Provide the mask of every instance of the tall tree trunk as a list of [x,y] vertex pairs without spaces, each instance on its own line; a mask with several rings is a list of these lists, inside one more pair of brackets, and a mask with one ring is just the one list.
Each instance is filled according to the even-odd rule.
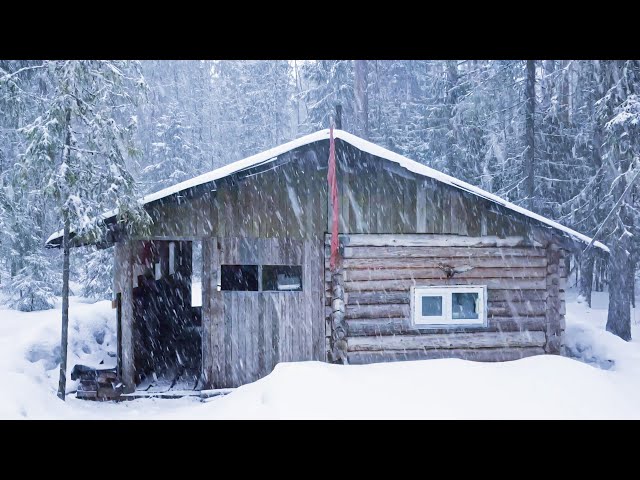
[[628,238],[625,234],[619,242],[613,242],[610,245],[611,250],[609,266],[610,270],[609,293],[609,306],[606,326],[606,330],[614,334],[627,341],[631,340],[630,296],[630,287],[629,283],[630,275],[628,274],[629,262],[629,250],[628,252],[629,241],[624,240]]
[[457,143],[457,134],[456,127],[454,123],[455,108],[459,95],[458,80],[459,82],[458,67],[458,62],[455,60],[447,60],[443,67],[446,68],[446,78],[445,107],[445,115],[447,119],[449,132],[446,142],[446,151],[447,173],[453,176],[458,175],[458,169],[462,167],[459,162],[455,147]]
[[[62,316],[61,339],[61,353],[60,374],[58,390],[57,396],[64,401],[66,394],[66,380],[67,358],[69,311],[69,260],[70,250],[69,246],[70,236],[70,221],[69,212],[66,205],[62,209],[64,223],[63,240],[63,274],[62,297]],[[67,129],[63,154],[63,161],[68,164],[70,160],[71,132],[71,110],[67,109],[66,114],[66,127]]]
[[579,294],[587,303],[590,308],[592,304],[592,291],[594,267],[594,255],[592,250],[585,252],[582,254],[580,267],[581,273],[579,285]]
[[535,60],[527,60],[526,65],[526,74],[525,97],[526,101],[525,120],[525,147],[526,145],[524,160],[525,188],[525,193],[527,200],[529,209],[533,211],[535,207],[534,192],[535,185],[534,178],[535,167],[534,162],[534,155],[535,139],[534,134],[535,98]]
[[631,261],[628,269],[629,279],[628,279],[630,294],[630,299],[632,308],[636,309],[635,298],[635,278],[636,262]]
[[60,374],[58,390],[57,396],[64,401],[66,392],[67,347],[68,341],[69,305],[69,259],[70,251],[69,246],[70,226],[69,215],[66,209],[63,214],[64,218],[63,251],[63,274],[62,297],[62,317],[61,340],[61,353]]
[[368,139],[369,134],[368,115],[368,67],[367,60],[355,60],[355,89],[356,111],[357,134],[366,139]]

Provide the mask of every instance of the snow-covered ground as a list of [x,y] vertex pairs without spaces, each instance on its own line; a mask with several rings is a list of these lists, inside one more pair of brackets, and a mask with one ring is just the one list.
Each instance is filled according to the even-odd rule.
[[[575,294],[569,292],[567,310],[567,350],[581,360],[554,356],[541,356],[503,363],[481,363],[450,359],[355,366],[342,366],[313,362],[279,364],[272,374],[261,380],[238,389],[229,395],[201,402],[198,398],[168,399],[147,399],[116,403],[101,403],[78,400],[71,393],[64,404],[56,396],[58,375],[60,310],[25,313],[0,308],[0,381],[3,393],[0,397],[0,418],[186,418],[502,418],[640,418],[640,313],[632,315],[634,340],[627,343],[605,331],[607,294],[595,293],[592,310],[576,302]],[[77,363],[108,367],[115,365],[115,317],[110,302],[92,302],[75,296],[71,302],[69,362],[70,368]],[[75,391],[75,382],[68,381],[68,391]]]

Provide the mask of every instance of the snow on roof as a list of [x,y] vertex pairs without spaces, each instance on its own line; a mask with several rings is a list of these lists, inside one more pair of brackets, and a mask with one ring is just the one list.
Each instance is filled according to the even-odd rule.
[[[474,194],[561,231],[573,238],[588,244],[593,240],[587,236],[488,192],[472,185],[443,173],[342,130],[334,130],[334,136],[369,154],[394,162],[406,169],[421,176],[425,176]],[[232,163],[141,198],[141,204],[148,204],[170,196],[191,188],[223,178],[235,173],[260,165],[269,163],[276,160],[278,156],[299,147],[323,140],[328,140],[330,133],[329,129],[324,129],[302,137],[244,159]],[[48,237],[46,245],[62,237],[64,231],[60,230]],[[105,220],[115,217],[116,211],[112,210],[100,216]],[[608,252],[608,247],[600,242],[595,241],[594,246]]]

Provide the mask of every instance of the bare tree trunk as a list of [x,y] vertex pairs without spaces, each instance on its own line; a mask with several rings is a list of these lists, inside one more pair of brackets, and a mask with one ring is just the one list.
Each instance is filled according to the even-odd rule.
[[[69,260],[70,250],[69,246],[70,236],[70,222],[69,213],[65,205],[62,210],[64,223],[63,240],[63,274],[62,297],[62,317],[61,340],[61,356],[59,384],[57,396],[64,401],[66,393],[66,380],[67,358],[69,311]],[[67,108],[66,117],[66,123],[67,131],[65,141],[65,147],[63,153],[63,161],[68,163],[70,159],[71,129],[71,111]]]
[[535,104],[535,60],[527,60],[526,65],[526,75],[525,96],[526,100],[525,127],[525,146],[526,146],[524,158],[525,193],[528,203],[528,208],[534,210],[535,206],[534,195],[534,189],[535,185],[534,178],[534,173],[535,169],[534,160],[535,133],[534,128]]
[[624,240],[626,236],[618,242],[612,242],[609,266],[610,270],[609,297],[609,306],[606,326],[606,330],[614,334],[627,341],[631,340],[630,296],[630,290],[628,269],[629,265],[629,254],[627,249],[629,242]]
[[368,140],[369,135],[368,114],[368,67],[367,60],[355,60],[355,90],[356,112],[357,134]]
[[630,299],[632,308],[636,309],[635,298],[635,276],[636,264],[632,261],[628,269],[629,279],[628,278],[630,293]]
[[579,285],[579,295],[585,299],[589,307],[591,307],[592,297],[592,291],[594,267],[594,256],[592,251],[587,251],[582,254],[580,269],[581,269],[581,273]]
[[69,247],[70,223],[68,214],[65,210],[64,215],[63,254],[63,274],[62,297],[62,318],[61,341],[61,353],[60,374],[58,392],[57,396],[64,401],[66,392],[67,347],[68,341],[69,305],[69,259],[70,251]]
[[455,108],[459,95],[458,80],[459,82],[458,67],[458,62],[455,60],[448,60],[441,66],[446,69],[446,75],[445,108],[447,120],[449,124],[449,132],[447,136],[446,147],[446,151],[447,173],[454,176],[457,174],[457,169],[461,167],[461,162],[459,162],[459,157],[456,152],[455,146],[457,142],[457,130],[454,123]]

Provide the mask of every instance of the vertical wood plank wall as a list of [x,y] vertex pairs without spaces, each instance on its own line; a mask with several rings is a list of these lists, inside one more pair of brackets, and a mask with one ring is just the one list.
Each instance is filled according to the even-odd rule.
[[214,256],[219,257],[219,262],[212,262],[212,276],[217,277],[217,270],[222,265],[301,265],[303,270],[302,291],[279,292],[257,291],[218,291],[214,287],[210,301],[217,304],[217,315],[212,315],[212,326],[205,344],[212,353],[205,371],[210,372],[211,384],[214,388],[234,387],[254,381],[270,373],[278,362],[313,360],[324,360],[324,328],[322,306],[323,291],[322,276],[322,245],[318,241],[270,238],[218,237],[214,240]]
[[[271,163],[213,182],[193,195],[154,204],[149,210],[154,221],[150,238],[187,238],[203,240],[203,368],[210,387],[237,386],[269,373],[276,361],[325,359],[325,306],[330,300],[324,290],[325,264],[324,243],[331,221],[331,211],[327,207],[327,172],[328,140],[283,154]],[[469,258],[476,268],[461,280],[490,284],[490,326],[494,334],[508,339],[499,344],[506,359],[513,348],[529,349],[527,353],[556,352],[564,325],[563,267],[554,270],[558,253],[548,254],[545,246],[531,247],[541,232],[548,236],[550,230],[488,201],[432,179],[418,176],[393,163],[364,153],[337,140],[341,234],[356,235],[391,234],[430,237],[509,239],[519,237],[526,246],[503,247],[515,255],[500,256],[497,247],[477,248]],[[375,345],[399,338],[391,333],[410,334],[400,320],[408,319],[408,285],[419,279],[442,281],[433,267],[435,259],[459,259],[455,242],[446,248],[431,248],[427,258],[392,250],[363,253],[365,247],[347,247],[349,301],[348,316],[353,338],[387,338]],[[228,262],[243,263],[261,260],[273,265],[284,251],[302,263],[305,278],[304,292],[236,292],[232,294],[216,291],[219,266]],[[375,360],[370,347],[357,340],[349,353],[355,362]],[[367,290],[364,285],[382,285],[391,280],[401,283],[402,291]],[[514,334],[525,331],[531,325],[526,346],[512,347]],[[413,358],[414,354],[394,353],[392,357]],[[521,291],[504,287],[508,284],[523,287]],[[406,279],[397,272],[410,275]]]

